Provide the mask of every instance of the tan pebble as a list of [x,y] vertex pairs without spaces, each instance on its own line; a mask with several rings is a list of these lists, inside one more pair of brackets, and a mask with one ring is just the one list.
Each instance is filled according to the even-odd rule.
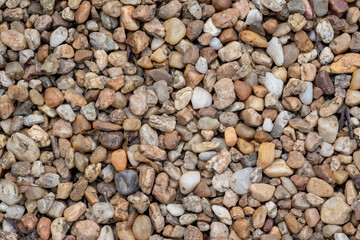
[[310,178],[306,188],[309,193],[312,193],[320,197],[330,197],[333,195],[334,191],[334,189],[328,183],[321,179],[315,177],[311,177],[313,178]]
[[274,161],[275,157],[275,144],[269,142],[265,142],[261,144],[258,151],[258,157],[257,166],[259,166],[263,168],[264,169],[270,165]]
[[232,147],[235,146],[235,145],[237,141],[237,137],[236,133],[235,128],[231,127],[227,127],[225,130],[224,135],[225,139],[225,143],[228,147]]
[[88,18],[90,14],[91,8],[92,7],[90,3],[87,1],[83,1],[77,10],[75,17],[75,21],[79,24],[81,24],[85,22]]
[[247,43],[252,46],[262,48],[267,48],[268,44],[265,38],[256,33],[249,30],[244,30],[239,33],[239,35],[240,39],[246,43]]

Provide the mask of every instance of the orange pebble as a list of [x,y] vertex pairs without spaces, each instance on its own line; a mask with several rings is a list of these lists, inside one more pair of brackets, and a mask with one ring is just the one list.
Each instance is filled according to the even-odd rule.
[[114,151],[111,156],[111,162],[115,169],[119,172],[125,170],[127,166],[127,156],[125,150],[121,149]]
[[225,138],[225,142],[226,146],[231,147],[235,146],[235,145],[237,141],[237,135],[235,129],[232,127],[227,127],[225,130],[224,134]]

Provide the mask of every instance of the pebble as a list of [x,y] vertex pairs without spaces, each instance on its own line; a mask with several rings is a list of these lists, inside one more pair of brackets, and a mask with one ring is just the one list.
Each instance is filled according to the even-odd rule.
[[317,24],[316,29],[316,33],[320,36],[321,40],[325,43],[329,43],[333,40],[334,36],[334,30],[332,27],[331,23],[325,17],[324,19],[320,19],[322,20]]
[[185,36],[186,32],[186,28],[182,21],[177,18],[173,18],[166,20],[164,23],[165,30],[166,32],[165,37],[165,41],[173,45],[175,45]]
[[337,225],[341,225],[348,221],[350,217],[352,211],[350,207],[344,201],[341,197],[335,197],[335,196],[325,201],[325,202],[322,207],[320,213],[321,219],[324,223],[329,224]]
[[333,189],[328,183],[321,179],[314,177],[312,178],[310,178],[306,188],[309,193],[312,193],[320,197],[330,197],[333,195],[334,191]]
[[2,32],[1,33],[0,38],[3,43],[14,51],[18,51],[23,50],[25,49],[27,45],[25,36],[21,33],[17,31],[13,30],[6,30]]
[[239,35],[240,39],[246,43],[252,46],[262,48],[267,48],[268,44],[268,43],[265,38],[254,32],[249,30],[244,30],[239,33]]
[[274,37],[268,42],[268,45],[266,51],[267,53],[272,59],[277,66],[282,66],[284,63],[283,49],[281,43],[278,38]]
[[246,168],[236,171],[232,176],[230,182],[230,186],[232,190],[239,194],[245,194],[249,192],[250,182],[250,178],[253,171],[253,168],[249,167],[250,168]]
[[52,47],[56,47],[63,43],[67,38],[68,36],[68,32],[66,28],[62,26],[60,26],[51,33],[50,38],[50,46]]
[[232,225],[232,222],[230,214],[228,210],[224,207],[217,205],[212,205],[212,209],[214,213],[220,220],[222,222],[228,225]]
[[11,151],[15,156],[18,160],[30,162],[33,162],[40,158],[40,151],[38,147],[34,141],[32,139],[21,133],[14,133],[8,140],[6,146],[7,150]]
[[275,191],[275,187],[267,184],[259,183],[252,183],[249,188],[250,193],[253,198],[260,202],[262,202],[269,201],[273,195]]
[[212,101],[212,97],[210,93],[204,89],[200,87],[195,87],[192,95],[191,102],[194,109],[198,109],[205,108],[211,105]]
[[230,62],[235,60],[241,57],[242,53],[241,49],[241,45],[239,42],[235,41],[228,43],[226,46],[219,49],[218,54],[221,60],[225,62]]
[[246,17],[246,22],[245,20],[246,25],[251,25],[255,23],[259,23],[262,22],[263,18],[263,16],[259,10],[257,9],[253,9],[249,11]]
[[112,205],[110,203],[98,202],[93,205],[91,209],[92,211],[92,213],[95,218],[97,223],[99,223],[103,224],[108,222],[109,220],[109,219],[113,218],[114,214],[114,209]]
[[106,51],[116,50],[119,48],[118,46],[113,40],[103,33],[98,32],[94,32],[89,35],[89,41],[91,45],[92,46],[96,49],[98,49]]
[[99,225],[95,222],[91,220],[82,220],[84,221],[79,221],[72,225],[71,230],[71,234],[75,236],[77,240],[78,239],[83,239],[96,240],[98,237],[100,233],[100,229]]
[[214,85],[214,90],[216,93],[216,98],[214,102],[214,107],[220,110],[222,110],[231,105],[235,100],[236,96],[235,97],[234,86],[232,80],[227,78],[224,78],[220,80]]
[[78,218],[84,214],[86,209],[86,205],[84,203],[80,202],[77,203],[65,209],[64,214],[65,219],[69,222],[73,222],[77,220]]
[[207,72],[208,68],[207,60],[205,58],[201,57],[200,56],[195,65],[195,69],[199,72],[205,74]]
[[277,0],[273,1],[267,0],[261,0],[261,3],[266,7],[270,9],[275,12],[280,12],[283,6],[286,2],[285,0]]
[[129,195],[137,191],[139,187],[139,182],[137,173],[133,170],[125,170],[120,172],[119,172],[116,174],[114,179],[115,181],[117,191],[124,195]]
[[261,84],[265,86],[270,93],[274,93],[277,97],[280,97],[282,93],[283,87],[283,81],[277,78],[271,73],[267,72],[265,76],[260,78],[259,81]]
[[181,177],[179,181],[180,190],[182,194],[187,194],[191,192],[195,189],[197,185],[200,181],[200,173],[196,171],[186,171]]
[[150,218],[148,216],[144,215],[139,215],[135,220],[132,227],[132,230],[136,239],[142,240],[149,239],[153,232],[153,229]]

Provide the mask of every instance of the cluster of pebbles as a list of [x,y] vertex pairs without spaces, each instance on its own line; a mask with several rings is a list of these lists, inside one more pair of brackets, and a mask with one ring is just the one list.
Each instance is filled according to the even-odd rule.
[[360,232],[360,132],[360,57],[360,0],[58,0],[0,0],[0,239],[83,240],[159,240],[174,239],[197,240],[324,240],[360,240]]

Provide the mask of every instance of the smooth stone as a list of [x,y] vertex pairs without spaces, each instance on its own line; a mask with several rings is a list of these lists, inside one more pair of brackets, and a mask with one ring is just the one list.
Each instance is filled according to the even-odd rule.
[[349,221],[350,219],[351,214],[352,210],[350,206],[346,204],[342,198],[340,197],[332,197],[323,204],[321,208],[321,219],[324,223],[329,224],[338,225],[342,225]]
[[116,174],[114,179],[116,186],[117,191],[124,195],[129,195],[135,192],[139,189],[139,181],[137,173],[133,170],[125,170],[120,172],[119,172]]
[[180,19],[176,18],[172,18],[167,20],[163,23],[166,31],[165,36],[165,41],[172,45],[176,45],[181,39],[183,39],[186,34],[186,28],[184,24]]
[[51,33],[50,38],[50,46],[52,47],[56,47],[58,46],[65,41],[68,37],[68,32],[66,28],[62,26],[59,27]]
[[290,168],[288,166],[284,160],[283,159],[280,159],[276,160],[269,166],[265,169],[263,171],[265,175],[272,178],[281,177],[285,177],[289,176],[293,174],[293,170]]
[[305,91],[299,94],[299,97],[302,103],[306,105],[310,105],[312,103],[313,99],[313,86],[312,82],[309,82],[307,81],[305,82],[307,86],[306,87]]
[[318,121],[318,131],[320,136],[324,138],[322,139],[326,142],[330,143],[334,143],[336,139],[338,132],[338,128],[339,124],[338,120],[336,116],[329,116],[331,117],[320,118]]
[[211,105],[212,103],[212,96],[209,92],[204,89],[200,87],[195,87],[192,96],[191,101],[192,105],[195,110],[198,109],[207,107]]
[[282,45],[280,41],[277,37],[273,37],[268,43],[268,48],[267,46],[266,52],[272,59],[277,66],[282,66],[284,63],[284,58],[283,49]]
[[200,173],[201,172],[195,171],[187,171],[181,176],[179,182],[180,190],[182,194],[187,194],[191,192],[195,189],[201,178]]
[[245,22],[247,26],[248,24],[248,26],[254,24],[254,23],[258,23],[262,22],[263,18],[263,16],[261,12],[257,9],[253,9],[248,12]]
[[259,80],[260,83],[265,86],[270,93],[274,93],[277,97],[281,97],[284,83],[281,79],[276,78],[272,73],[268,72],[265,73],[267,74],[263,77],[260,77]]
[[250,167],[236,171],[232,176],[230,182],[230,188],[234,191],[239,194],[245,194],[249,192],[249,188],[251,183],[250,181],[251,175],[254,169]]

